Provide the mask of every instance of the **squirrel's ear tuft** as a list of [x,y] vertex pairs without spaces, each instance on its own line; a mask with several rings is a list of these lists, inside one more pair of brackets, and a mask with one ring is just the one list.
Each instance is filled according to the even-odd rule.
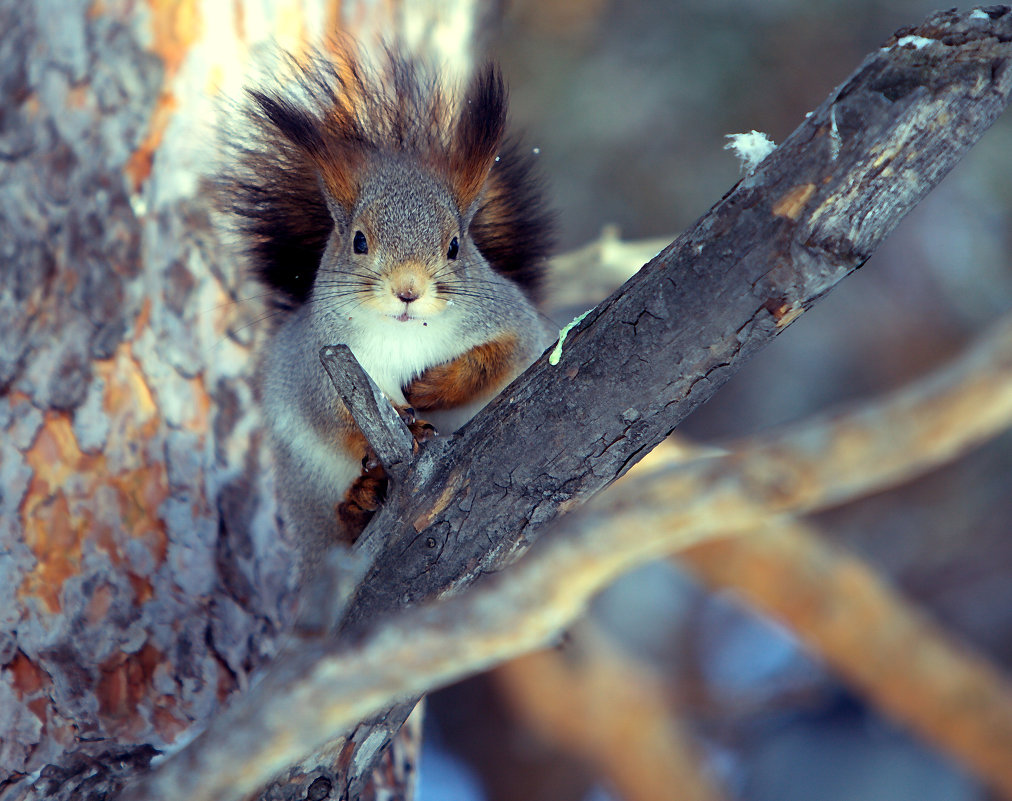
[[354,119],[337,101],[329,111],[331,119],[321,120],[313,112],[286,99],[255,90],[247,90],[254,104],[280,135],[301,151],[317,167],[323,187],[328,195],[328,207],[336,203],[349,214],[359,193],[359,174],[362,158],[361,150],[340,139],[341,135],[349,136]]
[[340,148],[341,153],[332,153],[326,158],[317,162],[322,182],[327,196],[328,206],[335,221],[342,224],[351,213],[360,192],[360,172],[363,160],[361,151],[350,148]]
[[247,89],[246,91],[259,113],[286,139],[301,150],[314,157],[322,152],[324,148],[320,122],[309,110],[293,103],[285,98],[256,89]]
[[507,90],[501,74],[496,65],[488,64],[476,73],[464,97],[456,124],[450,154],[449,174],[453,192],[462,211],[467,211],[479,196],[503,139],[507,113]]
[[469,231],[476,245],[493,270],[513,281],[535,302],[540,301],[546,263],[553,247],[554,215],[547,205],[535,151],[513,136],[502,144],[498,161],[494,162],[483,190],[479,205],[470,224]]

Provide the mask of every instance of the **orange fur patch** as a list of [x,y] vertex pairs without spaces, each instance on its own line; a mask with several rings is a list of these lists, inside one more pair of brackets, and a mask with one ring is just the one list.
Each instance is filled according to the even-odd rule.
[[[317,164],[327,190],[335,201],[348,211],[352,209],[360,191],[360,177],[365,161],[364,154],[358,149],[351,147],[336,148],[340,152],[329,152],[318,157]],[[331,150],[336,149],[331,145]]]
[[341,449],[357,461],[361,463],[369,449],[368,442],[347,411],[341,403],[339,410],[339,417],[345,425],[342,435]]
[[[345,493],[343,500],[336,506],[335,513],[340,524],[340,540],[347,544],[354,544],[385,498],[388,484],[387,474],[381,464],[366,469],[364,465],[362,472]],[[354,458],[364,460],[366,455],[372,453],[368,444],[358,428],[354,427],[344,437],[344,445]],[[435,430],[431,424],[421,420],[411,419],[408,426],[416,443],[422,443],[435,436]],[[405,417],[404,407],[398,407],[398,411]],[[347,416],[345,411],[341,417]]]
[[518,339],[516,335],[509,333],[497,339],[475,347],[451,361],[428,369],[412,381],[403,390],[406,399],[411,406],[420,411],[455,408],[492,394],[514,375],[517,365],[517,352]]
[[383,467],[377,466],[368,471],[364,471],[348,489],[343,500],[336,508],[336,513],[341,529],[341,540],[348,544],[354,544],[384,499],[388,481]]

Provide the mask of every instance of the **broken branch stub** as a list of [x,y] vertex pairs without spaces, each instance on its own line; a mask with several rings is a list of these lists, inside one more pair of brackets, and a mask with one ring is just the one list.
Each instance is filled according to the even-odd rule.
[[409,430],[388,399],[362,367],[348,346],[343,344],[324,346],[318,355],[336,390],[368,443],[375,453],[386,472],[396,480],[402,479],[412,456],[414,440]]

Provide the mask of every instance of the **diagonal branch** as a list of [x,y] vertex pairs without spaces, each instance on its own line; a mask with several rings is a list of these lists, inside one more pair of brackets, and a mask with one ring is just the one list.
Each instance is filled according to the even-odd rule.
[[[923,472],[1012,425],[1012,317],[956,364],[886,399],[831,418],[817,419],[741,445],[724,454],[691,459],[678,452],[672,465],[621,483],[577,514],[564,518],[530,556],[463,594],[401,613],[369,633],[355,647],[332,639],[310,639],[294,650],[249,695],[217,719],[193,744],[165,762],[123,798],[134,801],[155,796],[165,801],[237,799],[301,756],[395,701],[415,696],[546,643],[580,614],[593,594],[622,573],[646,561],[707,540],[782,525],[782,516],[841,502]],[[1012,732],[1012,687],[985,666],[969,665],[981,703],[995,710],[993,732]],[[956,651],[946,654],[953,664],[963,664]]]
[[764,535],[707,543],[680,554],[680,560],[712,585],[731,588],[755,608],[781,621],[862,696],[897,721],[959,761],[1006,798],[1012,798],[1012,686],[986,660],[950,638],[863,563],[827,545],[807,525],[793,521],[773,527]]
[[[1006,107],[1012,87],[1012,15],[1004,6],[983,11],[937,13],[917,28],[907,28],[870,56],[781,145],[702,218],[589,315],[567,341],[560,365],[551,367],[543,357],[455,437],[425,450],[415,472],[372,521],[384,543],[349,600],[342,630],[355,638],[396,608],[457,590],[519,555],[557,515],[579,505],[627,470],[711,395],[758,350],[870,256],[879,243],[967,151]],[[388,734],[396,730],[410,706],[394,709],[384,724]],[[354,742],[376,741],[372,722],[354,735]],[[367,767],[349,777],[350,793],[355,794]]]
[[520,553],[557,514],[577,506],[619,476],[668,434],[693,409],[712,395],[751,355],[861,263],[908,211],[943,177],[1006,106],[1012,84],[1012,13],[999,13],[994,21],[980,14],[938,14],[911,33],[932,41],[919,49],[893,42],[875,53],[768,158],[695,225],[589,315],[568,339],[558,367],[542,358],[459,433],[425,449],[418,465],[372,523],[384,533],[384,545],[351,601],[344,629],[357,635],[390,611],[462,586]]

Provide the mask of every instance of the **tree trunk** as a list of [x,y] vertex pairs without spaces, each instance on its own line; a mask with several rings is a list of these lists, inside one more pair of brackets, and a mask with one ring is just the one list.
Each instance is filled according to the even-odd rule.
[[0,635],[3,798],[95,798],[145,766],[154,754],[177,745],[194,724],[205,720],[273,654],[293,608],[292,551],[278,536],[250,388],[252,331],[236,264],[224,258],[196,182],[198,166],[191,133],[210,101],[204,90],[211,65],[197,62],[196,53],[208,54],[206,26],[193,3],[161,5],[13,2],[0,8],[0,76],[4,105],[0,168],[0,247],[4,248],[0,292],[0,416],[3,488],[0,495],[0,609],[5,617]]
[[[324,31],[373,27],[388,31],[414,17],[448,13],[436,4],[408,8],[308,0],[294,11],[285,4],[200,2],[0,2],[0,354],[0,666],[0,794],[4,799],[100,797],[146,766],[154,754],[178,746],[270,659],[291,619],[295,599],[294,552],[278,533],[270,472],[266,469],[251,385],[259,290],[244,281],[241,265],[215,228],[199,180],[214,156],[216,84],[233,95],[242,82],[240,52],[260,40],[296,50]],[[457,57],[449,69],[467,70],[473,4],[464,0],[452,12],[467,22],[458,42],[442,41]],[[431,26],[420,25],[414,46],[432,49]]]

